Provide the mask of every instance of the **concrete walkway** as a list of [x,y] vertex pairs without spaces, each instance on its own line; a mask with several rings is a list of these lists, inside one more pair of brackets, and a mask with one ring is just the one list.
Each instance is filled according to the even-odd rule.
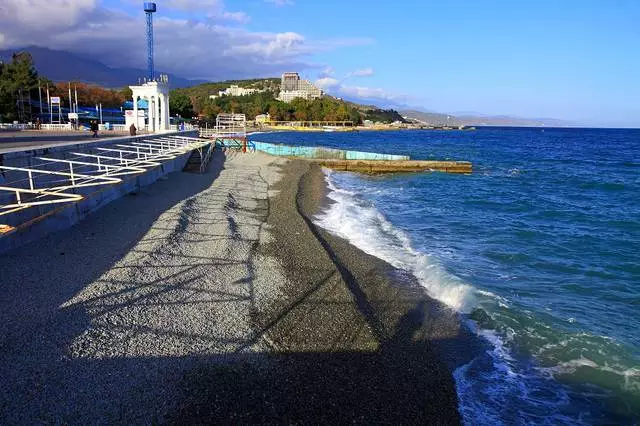
[[[265,342],[251,328],[251,314],[255,304],[284,279],[278,267],[262,261],[258,275],[253,257],[267,213],[268,186],[278,178],[275,160],[264,155],[226,158],[219,152],[208,175],[177,173],[135,195],[117,201],[66,232],[56,234],[0,257],[0,375],[4,378],[0,394],[0,420],[4,424],[61,423],[84,424],[160,420],[177,400],[178,381],[201,360],[267,350]],[[259,285],[262,295],[254,290]]]

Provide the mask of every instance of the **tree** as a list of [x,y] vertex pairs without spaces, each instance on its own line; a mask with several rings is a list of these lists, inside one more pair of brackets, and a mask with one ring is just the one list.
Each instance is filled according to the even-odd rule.
[[127,101],[132,100],[133,94],[132,90],[128,86],[124,86],[120,91],[121,96]]
[[350,118],[349,118],[353,123],[354,126],[358,126],[358,125],[362,124],[362,119],[361,115],[357,109],[355,108],[351,108],[350,111]]
[[336,116],[337,120],[342,121],[350,120],[349,119],[350,115],[348,110],[345,104],[340,104],[337,108],[336,112]]
[[33,65],[33,61],[31,55],[26,52],[12,54],[12,61],[7,64],[3,64],[0,70],[0,114],[7,120],[14,120],[18,118],[17,103],[18,92],[20,91],[28,93],[33,89],[38,87],[38,75]]
[[171,92],[169,100],[169,107],[172,114],[177,114],[184,118],[190,118],[194,116],[193,105],[191,99],[185,94],[177,92]]

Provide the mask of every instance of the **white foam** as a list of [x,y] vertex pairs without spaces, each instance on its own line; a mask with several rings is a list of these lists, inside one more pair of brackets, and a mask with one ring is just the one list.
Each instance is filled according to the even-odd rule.
[[337,188],[332,181],[331,172],[325,171],[329,192],[328,197],[335,202],[316,217],[316,224],[345,239],[365,252],[381,259],[400,269],[411,272],[432,297],[461,312],[469,312],[474,305],[473,288],[454,275],[449,273],[431,256],[413,249],[409,236],[389,222],[372,204],[358,198],[355,192]]

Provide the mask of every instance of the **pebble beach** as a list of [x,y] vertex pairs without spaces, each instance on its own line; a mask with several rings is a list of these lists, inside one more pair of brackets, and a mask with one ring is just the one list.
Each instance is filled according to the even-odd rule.
[[458,424],[460,420],[452,371],[472,357],[477,345],[452,310],[429,298],[419,285],[408,285],[405,273],[315,226],[313,216],[327,204],[325,178],[319,166],[300,160],[290,161],[258,153],[246,154],[216,152],[206,174],[177,173],[112,203],[70,229],[4,254],[0,259],[0,371],[5,381],[0,391],[0,420],[6,424],[60,423],[75,424],[132,423],[423,423]]

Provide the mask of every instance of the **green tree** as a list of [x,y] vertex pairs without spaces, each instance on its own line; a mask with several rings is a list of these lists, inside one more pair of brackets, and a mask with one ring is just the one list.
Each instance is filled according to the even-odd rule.
[[0,70],[0,113],[6,121],[16,120],[18,114],[17,107],[18,92],[28,93],[32,90],[38,87],[38,75],[33,65],[31,54],[24,52],[12,54],[12,61],[7,64],[3,64]]
[[169,99],[169,107],[172,114],[177,114],[184,118],[191,118],[194,114],[194,110],[193,105],[190,98],[186,94],[177,92],[171,92]]
[[124,86],[120,91],[121,96],[126,100],[124,101],[128,101],[132,100],[133,94],[132,90],[127,86]]
[[336,109],[336,116],[337,120],[344,121],[349,120],[350,115],[348,110],[345,104],[339,104],[339,105]]
[[353,123],[354,127],[355,126],[362,124],[362,119],[361,115],[357,109],[355,108],[351,108],[349,112],[349,118]]

